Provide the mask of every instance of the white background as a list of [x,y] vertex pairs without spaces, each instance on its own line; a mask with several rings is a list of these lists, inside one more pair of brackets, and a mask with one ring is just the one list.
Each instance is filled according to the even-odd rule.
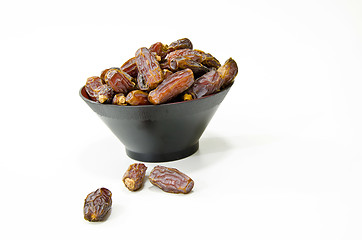
[[[133,239],[309,239],[362,239],[362,149],[362,108],[362,2],[357,0],[304,1],[126,1],[2,1],[0,5],[1,143],[0,181],[1,235],[8,239]],[[142,191],[131,193],[124,187],[121,178],[128,166],[136,161],[126,156],[123,146],[97,116],[79,97],[78,92],[88,77],[99,74],[105,68],[119,66],[133,55],[139,47],[147,47],[158,40],[167,44],[183,36],[191,39],[195,48],[210,52],[222,62],[232,56],[239,64],[239,73],[231,90],[221,105],[201,138],[199,152],[185,159],[162,164],[171,167],[175,167],[189,175],[195,182],[194,190],[188,196],[164,193],[146,181]],[[100,223],[90,223],[84,220],[82,210],[85,196],[99,187],[108,187],[113,193],[113,209],[107,221]],[[149,172],[155,164],[147,164]]]

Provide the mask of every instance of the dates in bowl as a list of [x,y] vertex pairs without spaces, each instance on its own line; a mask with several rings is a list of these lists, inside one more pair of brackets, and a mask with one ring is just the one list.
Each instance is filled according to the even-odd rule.
[[192,42],[186,38],[182,38],[167,45],[160,42],[152,44],[149,48],[142,47],[135,51],[135,55],[130,58],[119,67],[112,67],[101,71],[100,75],[89,77],[80,91],[80,96],[88,105],[98,115],[125,146],[127,155],[134,159],[147,162],[161,162],[179,159],[189,156],[199,149],[199,139],[220,104],[230,89],[238,72],[238,66],[232,58],[227,59],[222,65],[212,54],[193,48]]

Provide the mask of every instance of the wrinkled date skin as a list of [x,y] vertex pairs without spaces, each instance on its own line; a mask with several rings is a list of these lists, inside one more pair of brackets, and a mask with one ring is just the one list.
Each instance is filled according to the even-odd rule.
[[224,65],[220,67],[217,71],[219,74],[222,80],[222,87],[226,87],[231,84],[234,80],[238,72],[238,67],[236,62],[231,58],[229,58],[224,64]]
[[133,78],[136,78],[138,74],[138,69],[136,64],[135,57],[128,59],[123,65],[122,65],[120,69],[129,75]]
[[131,105],[133,106],[140,105],[147,105],[151,103],[148,100],[148,93],[141,90],[134,90],[130,92],[129,92],[126,97],[126,102]]
[[180,94],[190,87],[194,82],[194,76],[192,70],[189,69],[185,69],[172,74],[166,79],[155,89],[150,92],[148,96],[148,100],[153,104],[159,104],[167,102],[173,98]]
[[91,100],[96,101],[97,101],[98,96],[99,92],[104,84],[101,78],[97,76],[93,76],[88,78],[85,85],[85,89]]
[[144,48],[141,48],[136,51],[135,58],[138,70],[138,73],[142,75],[142,77],[137,79],[139,80],[140,79],[142,81],[138,81],[138,87],[142,90],[150,90],[156,88],[159,83],[163,81],[163,73],[161,68],[156,58],[148,49],[143,47]]
[[167,54],[168,46],[161,43],[162,42],[159,42],[152,44],[149,49],[149,51],[153,52],[159,56],[160,56],[162,60]]
[[112,195],[111,191],[106,188],[100,188],[95,191],[88,194],[85,200],[84,205],[83,211],[84,215],[84,219],[92,222],[104,220],[107,214],[111,208],[112,206]]
[[184,100],[188,100],[200,98],[214,93],[218,91],[220,89],[222,82],[220,76],[218,72],[214,70],[212,70],[207,73],[196,79],[193,85],[188,89],[186,94],[184,96]]
[[183,38],[175,41],[170,44],[167,50],[168,53],[176,50],[183,49],[193,49],[193,45],[191,41],[187,38]]
[[135,191],[141,188],[142,185],[144,180],[147,168],[144,164],[140,163],[137,163],[130,165],[126,172],[125,173],[122,180],[127,188],[131,191]]
[[174,168],[170,168],[162,166],[155,166],[151,172],[149,176],[149,179],[151,183],[166,192],[173,193],[182,193],[186,194],[190,192],[194,186],[194,181],[189,177],[185,174]]
[[104,84],[100,89],[100,90],[97,97],[97,101],[101,103],[111,103],[113,98],[114,92],[112,88],[108,84]]
[[129,75],[125,72],[119,69],[107,69],[104,75],[104,78],[105,82],[109,84],[116,93],[122,93],[126,94],[130,91],[134,89],[135,85],[134,79]]
[[189,59],[185,57],[179,57],[172,59],[170,63],[170,69],[173,71],[182,70],[188,68],[192,70],[195,76],[200,76],[209,71],[209,69],[200,63],[191,59]]

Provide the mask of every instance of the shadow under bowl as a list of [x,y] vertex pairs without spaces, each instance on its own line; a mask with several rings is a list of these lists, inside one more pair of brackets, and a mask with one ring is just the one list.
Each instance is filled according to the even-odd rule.
[[111,104],[102,104],[91,100],[86,92],[84,86],[80,90],[80,96],[87,104],[102,120],[125,146],[127,155],[131,158],[139,161],[148,162],[163,162],[181,159],[191,155],[197,151],[199,147],[199,139],[222,101],[232,87],[230,86],[217,93],[195,100],[155,105],[129,106],[122,106]]

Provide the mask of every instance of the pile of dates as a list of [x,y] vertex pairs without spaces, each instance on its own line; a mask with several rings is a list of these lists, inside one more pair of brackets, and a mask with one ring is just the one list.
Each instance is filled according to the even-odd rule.
[[85,89],[91,100],[103,103],[122,105],[139,105],[158,104],[191,100],[200,98],[217,92],[231,85],[238,72],[238,68],[236,62],[230,57],[223,65],[213,56],[200,50],[193,49],[192,43],[187,37],[173,42],[169,45],[165,45],[160,42],[155,43],[148,48],[144,47],[137,50],[134,57],[131,58],[120,67],[115,67],[103,70],[100,76],[95,76],[88,78],[85,85]]
[[[150,182],[165,192],[178,194],[180,193],[185,194],[190,193],[194,186],[194,181],[187,175],[177,169],[158,165],[153,168],[148,177]],[[112,207],[112,192],[106,188],[100,188],[88,194],[84,202],[83,212],[85,220],[92,222],[102,221],[106,220]],[[142,163],[136,163],[129,166],[122,179],[125,186],[131,191],[136,191],[141,189],[145,179],[147,167]]]

